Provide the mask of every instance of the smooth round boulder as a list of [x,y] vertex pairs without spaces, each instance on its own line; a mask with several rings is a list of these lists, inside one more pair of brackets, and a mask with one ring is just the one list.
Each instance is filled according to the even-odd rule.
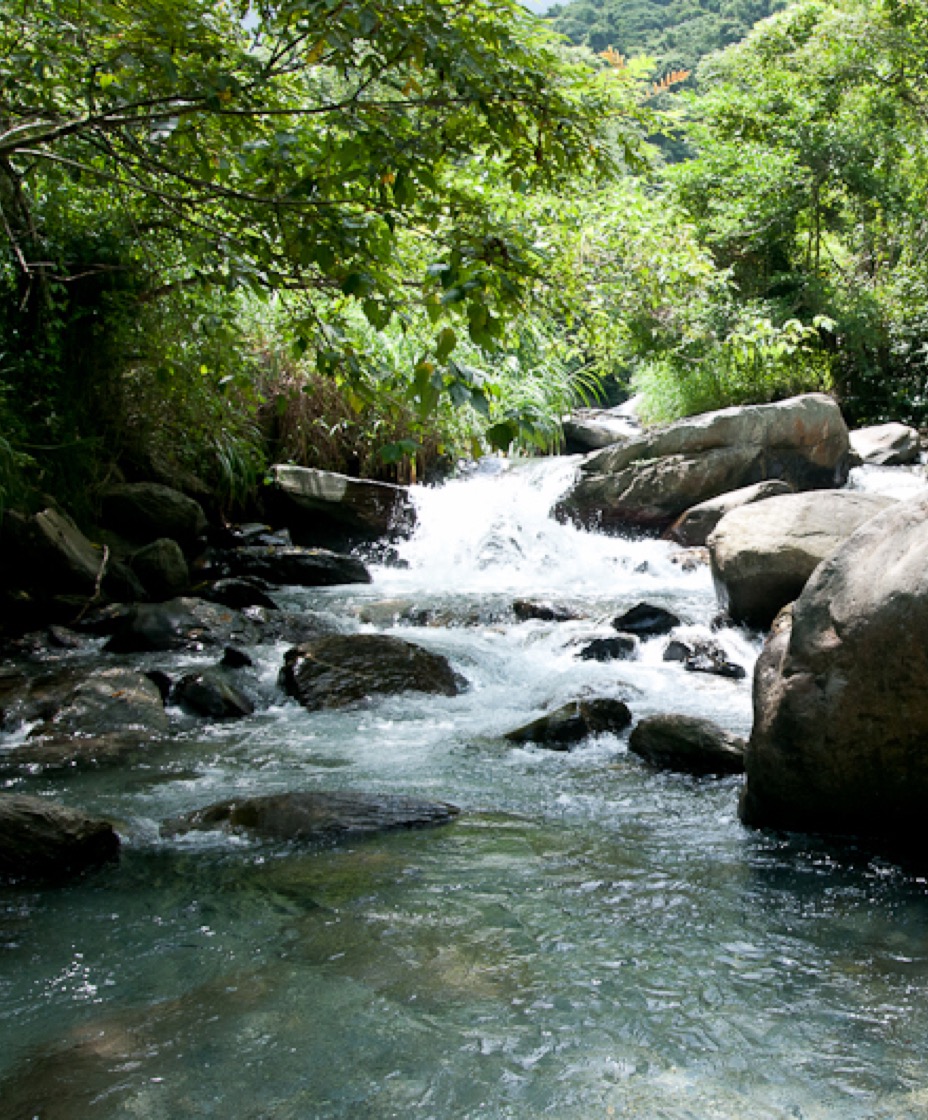
[[638,639],[631,634],[621,634],[611,637],[593,639],[581,649],[578,655],[581,660],[592,660],[600,662],[606,662],[614,660],[630,660],[636,658],[638,651]]
[[18,882],[49,881],[64,881],[117,858],[119,853],[119,838],[108,821],[92,818],[76,810],[35,797],[1,794],[0,799],[0,879]]
[[705,545],[708,538],[724,515],[737,508],[772,497],[793,492],[793,488],[786,482],[779,480],[770,480],[747,487],[743,487],[691,507],[673,524],[668,532],[670,538],[687,547],[700,547]]
[[865,524],[815,572],[790,611],[780,616],[756,666],[754,685],[754,726],[746,754],[747,783],[740,810],[746,824],[803,831],[903,838],[923,859],[926,854],[924,815],[928,791],[928,496],[891,507]]
[[327,635],[286,651],[280,680],[284,690],[308,710],[342,708],[376,695],[391,695],[412,691],[454,696],[460,692],[459,679],[446,658],[412,643],[384,635],[355,635]]
[[735,622],[759,629],[766,629],[781,608],[798,596],[812,572],[860,526],[894,503],[893,499],[878,495],[847,491],[822,491],[783,495],[737,508],[724,516],[708,540],[712,572],[720,602]]
[[679,617],[662,607],[646,603],[640,603],[615,618],[612,623],[613,627],[621,633],[634,635],[642,638],[663,635],[668,633],[681,624]]
[[711,721],[694,717],[670,714],[651,717],[641,720],[632,732],[629,741],[629,750],[654,766],[699,776],[743,773],[745,741],[726,731]]

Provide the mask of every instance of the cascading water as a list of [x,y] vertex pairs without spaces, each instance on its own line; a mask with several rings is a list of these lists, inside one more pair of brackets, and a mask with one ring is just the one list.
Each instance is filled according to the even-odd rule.
[[[717,608],[707,569],[684,570],[668,543],[605,538],[553,523],[547,514],[575,468],[568,460],[487,473],[419,494],[419,529],[369,586],[282,594],[286,605],[328,611],[350,629],[389,632],[447,654],[470,687],[456,698],[397,696],[351,711],[308,714],[274,689],[284,647],[254,649],[265,706],[246,722],[182,729],[174,744],[131,769],[20,779],[7,787],[52,795],[116,820],[126,841],[122,863],[67,889],[0,892],[0,1118],[58,1120],[238,1115],[245,1120],[336,1118],[559,1118],[886,1120],[924,1116],[928,1108],[926,883],[890,866],[806,841],[747,832],[737,823],[738,780],[704,781],[653,771],[629,754],[623,737],[595,736],[568,754],[511,746],[501,736],[545,710],[585,694],[622,697],[637,718],[663,710],[704,715],[740,734],[750,725],[750,671],[760,640],[740,630],[709,630]],[[464,810],[456,825],[320,850],[250,842],[210,833],[160,840],[158,821],[230,795],[318,787],[410,792],[451,800]],[[600,663],[577,658],[584,641],[610,633],[613,616],[641,601],[670,608],[683,620],[678,637],[712,636],[749,674],[743,682],[696,674],[661,659],[666,639],[645,640],[637,660]],[[573,622],[515,621],[514,599],[554,600],[573,609]],[[205,660],[185,655],[172,668]]]

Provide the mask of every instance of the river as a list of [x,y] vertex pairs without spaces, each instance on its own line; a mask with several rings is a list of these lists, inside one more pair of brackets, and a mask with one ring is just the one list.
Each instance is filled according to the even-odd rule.
[[[736,819],[740,779],[702,780],[652,770],[627,752],[627,736],[596,736],[568,754],[511,746],[501,736],[551,707],[585,694],[622,697],[636,717],[670,711],[706,716],[742,735],[751,727],[750,674],[761,638],[732,628],[711,635],[749,675],[742,681],[692,673],[661,659],[666,639],[646,640],[637,661],[591,662],[576,657],[585,639],[610,633],[610,618],[641,601],[670,608],[685,622],[677,636],[707,636],[718,609],[707,568],[684,570],[669,543],[595,536],[554,523],[546,514],[575,469],[566,459],[482,473],[419,493],[419,529],[400,549],[401,565],[375,566],[373,584],[279,595],[289,608],[329,611],[349,629],[396,634],[448,655],[470,687],[457,698],[405,695],[348,712],[307,713],[275,689],[284,646],[254,649],[263,707],[248,720],[204,728],[175,713],[176,741],[132,768],[10,780],[6,788],[55,797],[117,821],[124,843],[122,862],[67,888],[0,890],[0,1119],[161,1120],[235,1115],[236,1120],[461,1120],[634,1118],[638,1120],[901,1120],[928,1115],[928,887],[925,880],[878,859],[811,839],[747,832]],[[455,825],[321,849],[259,843],[209,833],[162,840],[161,820],[234,794],[313,788],[406,792],[449,800],[463,809]],[[518,597],[570,604],[582,618],[569,622],[514,621],[510,608]],[[172,669],[215,660],[186,654],[169,662]]]

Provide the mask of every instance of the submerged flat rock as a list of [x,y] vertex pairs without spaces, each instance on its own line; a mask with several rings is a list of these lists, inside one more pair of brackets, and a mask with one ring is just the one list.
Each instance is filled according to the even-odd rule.
[[461,811],[451,804],[401,795],[363,793],[348,791],[308,791],[223,801],[166,822],[162,828],[163,835],[177,835],[195,831],[221,830],[280,840],[319,840],[370,834],[401,829],[430,827],[450,823]]

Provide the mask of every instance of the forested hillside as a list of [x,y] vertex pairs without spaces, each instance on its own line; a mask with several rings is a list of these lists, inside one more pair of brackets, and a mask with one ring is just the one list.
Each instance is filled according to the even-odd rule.
[[[92,506],[97,482],[116,469],[134,475],[197,479],[228,506],[248,500],[274,458],[380,477],[418,478],[435,462],[495,449],[557,447],[562,414],[609,383],[644,391],[654,417],[816,388],[833,389],[853,419],[928,418],[928,252],[925,245],[928,22],[922,8],[899,0],[799,0],[700,65],[697,87],[666,98],[650,67],[627,56],[686,42],[674,65],[688,68],[710,43],[694,37],[698,26],[734,36],[773,6],[772,0],[722,0],[715,13],[704,3],[570,4],[559,9],[557,26],[586,12],[585,47],[569,47],[516,1],[366,0],[271,7],[244,20],[203,0],[157,0],[137,10],[93,0],[46,0],[0,12],[0,505],[64,487]],[[683,131],[690,159],[663,168],[646,140],[663,130]]]
[[548,9],[547,16],[554,28],[575,43],[597,52],[612,48],[624,55],[645,54],[658,61],[658,75],[682,69],[693,71],[703,56],[743,39],[755,23],[787,5],[785,0],[571,0]]

